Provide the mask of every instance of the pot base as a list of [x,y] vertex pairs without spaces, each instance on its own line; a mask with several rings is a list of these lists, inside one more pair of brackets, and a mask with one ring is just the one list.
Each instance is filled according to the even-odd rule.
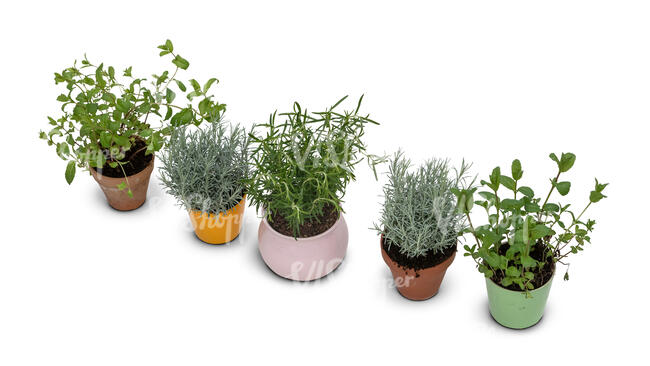
[[[155,157],[152,157],[151,161],[144,170],[125,178],[117,178],[109,177],[99,174],[94,168],[90,168],[90,172],[99,185],[106,197],[108,204],[113,208],[119,211],[129,211],[134,210],[142,206],[146,200],[147,191],[151,174],[153,171]],[[128,179],[129,186],[132,192],[132,197],[128,195],[128,188],[121,190],[117,187],[126,181]]]
[[348,228],[341,214],[335,224],[328,230],[318,235],[307,238],[295,238],[283,235],[274,230],[265,218],[262,219],[258,232],[259,252],[266,265],[277,275],[295,281],[312,281],[325,277],[339,267],[346,254],[348,242]]
[[529,291],[530,297],[526,297],[525,292],[508,290],[498,285],[488,278],[486,278],[490,314],[496,322],[505,327],[513,329],[523,329],[531,327],[537,324],[542,318],[547,300],[549,295],[552,282],[552,278],[546,284],[539,288]]
[[441,263],[434,266],[416,271],[412,269],[399,266],[385,251],[383,245],[383,235],[380,241],[380,247],[382,256],[392,273],[395,287],[402,296],[410,300],[422,301],[427,300],[435,296],[438,292],[447,269],[451,264],[455,257],[456,251],[453,252],[451,256]]
[[219,215],[209,214],[198,211],[189,211],[189,216],[196,235],[200,240],[208,244],[215,245],[223,245],[233,241],[240,235],[245,207],[246,195],[244,195],[242,199],[237,205],[230,209],[225,213],[219,213]]

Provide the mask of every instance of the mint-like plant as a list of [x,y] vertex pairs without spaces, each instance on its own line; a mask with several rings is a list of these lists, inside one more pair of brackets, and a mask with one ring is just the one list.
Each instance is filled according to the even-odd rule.
[[[219,120],[226,106],[212,100],[213,96],[208,94],[210,87],[218,80],[212,77],[202,86],[194,79],[188,80],[192,90],[188,92],[186,85],[176,78],[177,71],[189,68],[189,62],[174,51],[173,43],[169,40],[159,47],[161,57],[168,55],[175,67],[172,72],[166,71],[152,75],[151,79],[133,77],[131,66],[126,68],[120,77],[113,66],[92,63],[86,57],[60,72],[55,73],[55,83],[65,85],[64,92],[56,98],[61,104],[62,115],[57,118],[48,117],[51,128],[48,132],[40,131],[40,138],[46,140],[49,145],[54,146],[59,157],[68,162],[65,172],[65,178],[69,185],[74,179],[77,167],[89,169],[93,168],[100,169],[105,166],[124,169],[126,154],[138,140],[144,143],[145,154],[149,155],[160,150],[176,127],[192,124],[198,125],[205,121]],[[187,100],[174,105],[178,90],[186,95]],[[124,173],[126,181],[119,185],[121,189],[128,189],[128,179]],[[193,101],[198,97],[200,101],[194,105]]]
[[174,131],[171,137],[166,150],[161,154],[160,159],[163,163],[160,169],[160,176],[162,184],[170,195],[176,198],[178,202],[188,210],[195,210],[212,214],[225,213],[241,201],[245,192],[245,181],[248,177],[249,168],[248,161],[248,132],[238,125],[226,127],[223,122],[214,122],[209,124],[208,128],[199,128],[191,132],[188,127],[182,127]]
[[[312,113],[305,110],[296,102],[291,112],[271,115],[268,123],[257,125],[251,135],[254,150],[252,154],[253,169],[248,187],[248,195],[255,207],[265,209],[265,217],[271,221],[274,214],[278,214],[287,221],[295,237],[301,236],[300,227],[306,222],[316,220],[322,215],[328,205],[339,213],[343,211],[342,204],[346,186],[351,181],[355,179],[354,168],[360,161],[367,159],[372,168],[383,159],[366,152],[366,146],[362,138],[367,124],[378,124],[367,116],[359,114],[363,95],[359,100],[355,110],[340,112],[336,108],[348,97],[346,96],[325,111]],[[275,121],[277,116],[284,117],[284,122]]]
[[410,171],[411,161],[403,156],[403,151],[397,151],[390,161],[387,184],[383,186],[384,203],[379,222],[374,224],[374,229],[383,235],[388,246],[396,245],[401,253],[410,258],[443,252],[457,243],[459,233],[465,229],[465,216],[456,210],[456,199],[451,189],[462,189],[468,186],[468,170],[471,166],[463,162],[459,170],[451,167],[448,160],[434,159],[428,160],[414,171]]
[[[473,257],[479,271],[499,285],[514,290],[528,291],[540,287],[550,279],[557,263],[564,264],[566,258],[583,250],[585,243],[591,243],[591,235],[596,221],[582,218],[591,205],[606,197],[603,192],[607,184],[599,183],[596,178],[595,188],[590,194],[588,203],[584,209],[576,213],[570,209],[571,205],[551,202],[551,198],[555,192],[565,197],[569,192],[572,185],[569,181],[560,180],[561,176],[572,168],[576,159],[573,153],[563,153],[560,158],[555,154],[550,154],[550,158],[556,163],[558,172],[550,181],[551,185],[548,193],[541,197],[537,197],[532,188],[522,185],[523,170],[519,160],[513,160],[511,167],[511,176],[504,175],[498,166],[493,170],[487,181],[481,180],[482,187],[487,189],[479,192],[482,199],[474,201],[475,188],[460,190],[453,190],[457,198],[457,208],[468,218],[469,228],[465,231],[472,234],[476,242],[473,246],[465,245],[465,256]],[[485,209],[489,224],[474,227],[469,214],[475,204]],[[502,195],[501,187],[510,192],[510,197],[506,198]],[[565,281],[569,279],[567,263],[567,271],[564,276]]]

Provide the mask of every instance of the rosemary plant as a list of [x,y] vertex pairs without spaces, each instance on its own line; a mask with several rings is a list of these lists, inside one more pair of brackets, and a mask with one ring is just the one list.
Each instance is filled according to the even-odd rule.
[[278,214],[285,219],[293,232],[294,237],[300,236],[300,227],[306,222],[317,220],[323,215],[325,208],[335,209],[338,214],[343,211],[342,204],[346,186],[350,181],[355,179],[354,168],[359,162],[366,158],[373,169],[382,159],[366,152],[366,146],[362,140],[366,125],[378,123],[359,113],[363,96],[359,100],[355,110],[340,112],[335,109],[348,97],[346,96],[323,112],[310,113],[295,102],[292,112],[278,114],[286,119],[282,122],[276,121],[277,112],[271,115],[268,123],[256,126],[251,136],[254,147],[252,158],[254,166],[249,186],[249,197],[257,209],[263,208],[267,219],[272,222],[273,215]]
[[456,244],[458,234],[464,230],[465,226],[464,216],[456,210],[456,199],[451,190],[461,188],[467,184],[469,165],[463,162],[459,170],[451,168],[448,160],[432,159],[427,161],[415,171],[410,171],[411,161],[403,156],[403,151],[397,151],[389,163],[388,180],[383,189],[385,200],[379,222],[374,224],[374,229],[383,234],[388,245],[396,245],[402,254],[410,258],[442,252]]
[[249,169],[248,164],[248,133],[238,125],[226,127],[223,122],[212,122],[205,128],[199,128],[191,132],[188,127],[177,129],[171,136],[167,150],[160,157],[163,165],[160,169],[161,182],[169,194],[176,198],[178,202],[188,210],[195,210],[213,214],[224,213],[241,201],[246,190],[244,181],[248,178]]

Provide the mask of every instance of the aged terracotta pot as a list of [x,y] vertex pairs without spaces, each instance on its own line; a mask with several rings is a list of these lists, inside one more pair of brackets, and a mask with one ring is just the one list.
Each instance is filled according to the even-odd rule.
[[410,268],[405,268],[401,267],[389,257],[383,247],[383,235],[380,240],[380,245],[382,256],[392,273],[398,291],[405,297],[411,300],[425,300],[434,296],[438,291],[447,269],[454,260],[456,252],[454,251],[452,255],[443,262],[437,265],[416,271]]
[[209,244],[224,244],[233,241],[240,234],[245,207],[246,195],[244,194],[243,198],[237,205],[223,213],[216,215],[194,210],[189,211],[190,220],[194,228],[196,234],[199,239]]
[[117,178],[109,177],[101,175],[93,168],[90,169],[92,175],[98,183],[105,195],[110,206],[117,210],[124,211],[134,210],[142,205],[145,201],[151,173],[153,172],[155,155],[146,168],[138,173],[127,177],[133,196],[129,197],[126,190],[119,190],[118,185],[125,181],[125,177]]

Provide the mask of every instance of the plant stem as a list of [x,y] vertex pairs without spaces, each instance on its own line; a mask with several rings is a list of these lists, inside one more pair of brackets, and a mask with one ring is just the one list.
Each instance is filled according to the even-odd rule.
[[561,173],[561,171],[558,171],[558,173],[553,181],[551,188],[549,191],[547,196],[542,206],[541,207],[542,210],[538,213],[538,221],[541,220],[541,215],[545,205],[547,204],[553,191],[555,188],[557,181],[558,180]]

